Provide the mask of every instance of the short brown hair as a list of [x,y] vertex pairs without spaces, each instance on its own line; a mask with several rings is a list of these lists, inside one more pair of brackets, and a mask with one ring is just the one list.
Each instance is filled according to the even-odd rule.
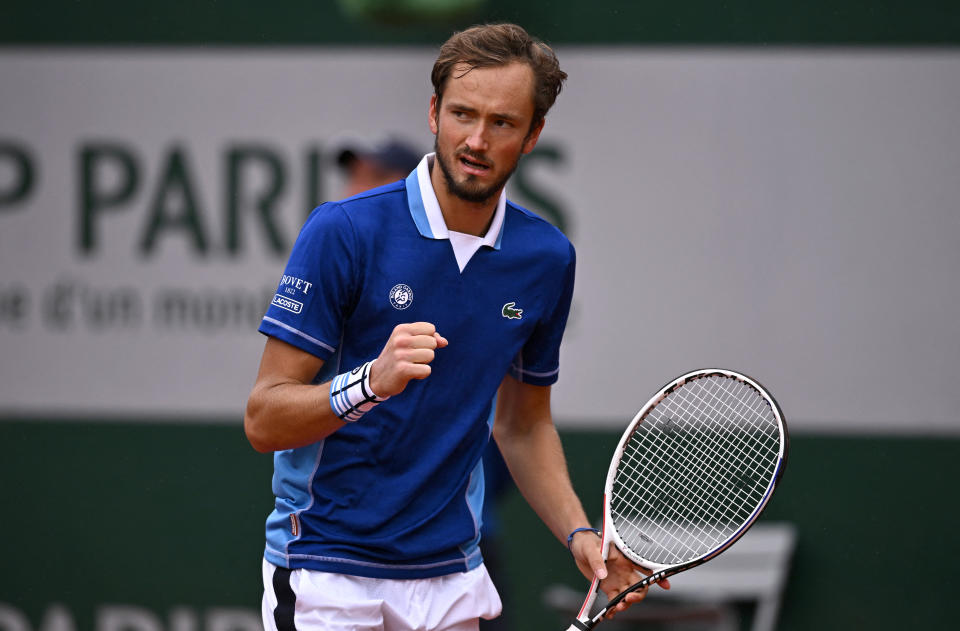
[[531,36],[521,27],[514,24],[503,23],[480,25],[455,33],[442,45],[432,70],[431,77],[438,104],[442,101],[443,91],[447,80],[457,65],[466,63],[471,69],[500,66],[519,61],[530,66],[534,74],[534,113],[531,129],[544,118],[559,94],[567,74],[559,68],[559,62],[553,50],[540,40]]

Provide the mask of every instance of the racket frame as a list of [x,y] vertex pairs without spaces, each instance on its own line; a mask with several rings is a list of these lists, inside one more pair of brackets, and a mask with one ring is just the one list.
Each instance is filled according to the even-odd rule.
[[[610,544],[616,545],[622,554],[635,563],[652,571],[650,575],[632,585],[609,601],[604,607],[593,616],[589,616],[599,592],[599,580],[594,577],[587,597],[576,618],[567,631],[587,631],[597,624],[607,612],[621,602],[628,594],[700,565],[714,558],[734,544],[755,522],[766,506],[784,471],[789,449],[789,433],[780,407],[769,391],[755,380],[737,371],[715,368],[705,368],[686,373],[666,384],[639,410],[622,435],[608,469],[604,492],[602,535],[602,557],[607,560]],[[778,460],[775,471],[761,501],[737,531],[717,547],[701,557],[677,564],[659,564],[635,555],[623,542],[612,523],[610,500],[613,496],[614,480],[626,445],[637,425],[642,422],[653,408],[675,390],[692,380],[713,376],[718,375],[738,380],[757,390],[770,404],[779,425],[780,439]]]

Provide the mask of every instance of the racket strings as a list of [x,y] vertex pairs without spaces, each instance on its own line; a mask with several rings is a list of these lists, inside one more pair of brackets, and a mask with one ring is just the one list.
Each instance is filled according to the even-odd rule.
[[[696,542],[712,541],[722,536],[723,532],[711,524],[721,521],[723,517],[716,508],[701,498],[694,500],[698,505],[698,511],[708,518],[700,523],[692,521],[671,504],[666,503],[667,498],[675,497],[680,493],[692,495],[688,485],[681,487],[682,481],[677,482],[648,476],[649,492],[642,495],[632,490],[627,491],[628,495],[623,492],[615,492],[615,499],[625,501],[628,506],[639,506],[643,512],[654,517],[657,523],[678,522],[682,527],[682,533],[696,533]],[[623,462],[631,471],[635,479],[641,479],[654,463],[645,462],[632,458],[628,455]],[[641,529],[639,519],[634,523],[626,520],[621,523],[621,532],[631,531],[631,536],[626,538],[633,541],[638,536],[649,543],[650,539]],[[672,539],[671,547],[681,547],[694,555],[700,546],[693,547],[687,543],[690,537],[680,538],[670,531],[665,531],[660,534]]]
[[[719,400],[731,417],[736,418],[739,431],[746,431],[748,440],[730,440],[730,434],[725,433],[715,434],[719,439],[724,440],[723,444],[713,446],[713,453],[721,455],[720,466],[729,468],[738,464],[750,469],[754,476],[761,476],[768,472],[771,462],[767,459],[759,458],[763,452],[763,443],[773,438],[772,447],[778,448],[777,436],[763,431],[764,426],[769,431],[770,425],[758,425],[756,420],[765,418],[761,415],[769,408],[765,400],[744,384],[739,384],[743,389],[734,400],[737,406],[730,405],[729,397]],[[679,393],[688,397],[698,397],[698,392],[692,390]],[[706,412],[710,402],[701,398],[700,401],[704,407],[702,411]],[[737,485],[736,489],[744,489],[743,485]],[[759,445],[751,441],[761,441]],[[719,398],[719,393],[712,392]],[[710,384],[703,384],[708,388]],[[743,498],[747,501],[751,498]],[[749,407],[752,402],[753,407]]]
[[[705,449],[701,448],[697,449],[697,453],[690,453],[691,446],[697,448],[697,444],[691,444],[666,445],[662,443],[656,445],[658,454],[665,454],[668,459],[674,459],[678,451],[685,452],[680,454],[685,461],[694,465],[694,475],[702,479],[718,488],[724,486],[724,482],[713,475],[717,467],[713,467],[708,471],[698,470],[697,465],[704,462]],[[721,511],[728,503],[715,494],[706,505],[713,508],[717,511]],[[726,446],[711,446],[712,453],[723,454],[731,450]],[[692,490],[688,487],[678,489],[674,486],[670,491],[690,494]],[[632,468],[635,477],[641,468],[636,464],[627,462]],[[722,512],[715,512],[711,515],[715,518],[723,517]],[[677,484],[685,482],[684,478],[677,478],[673,484]],[[667,462],[668,466],[675,467],[677,462]],[[650,467],[653,463],[647,462],[640,465]],[[720,461],[720,467],[730,464]],[[628,452],[628,461],[632,454]]]
[[[717,500],[716,492],[713,497],[701,498],[697,502],[700,512],[707,518],[699,523],[709,524],[730,517],[722,511],[722,503]],[[679,492],[690,494],[696,490],[691,488],[688,481],[684,487],[682,477],[678,477],[680,487],[676,482],[666,487],[667,492],[673,492],[674,496]],[[661,509],[660,514],[661,522],[664,518],[677,520],[683,517],[675,507],[670,507],[665,511]],[[715,477],[706,476],[706,483],[715,485],[717,489],[721,489],[722,481]],[[688,454],[686,458],[693,458],[692,462],[704,462],[702,454],[698,456],[692,456]],[[700,526],[698,536],[702,538],[711,534],[706,532],[706,528]],[[664,493],[664,485],[654,485],[659,487],[661,498]],[[689,450],[691,446],[680,443],[680,448]],[[703,471],[693,473],[699,475],[702,479],[704,476]],[[651,508],[657,509],[656,501]],[[659,450],[665,448],[661,443]],[[693,528],[697,528],[697,524],[693,523]],[[669,445],[664,446],[669,449]]]
[[776,417],[766,399],[749,385],[728,377],[715,375],[689,381],[675,389],[648,413],[627,441],[614,480],[611,502],[612,524],[625,544],[641,558],[664,564],[678,563],[706,554],[734,534],[749,518],[762,501],[772,480],[779,450],[779,431]]
[[[763,471],[756,468],[763,465],[756,460],[756,451],[744,448],[742,443],[730,439],[730,434],[726,432],[691,434],[693,440],[689,443],[696,453],[686,455],[689,463],[693,463],[693,475],[698,477],[707,486],[713,485],[714,491],[706,505],[715,508],[714,516],[721,518],[736,516],[731,507],[743,502],[758,501],[763,495],[752,497],[745,495],[749,490],[746,485],[728,475],[720,476],[720,471],[729,472],[737,463],[750,470],[750,477],[762,476]],[[741,418],[745,418],[742,410],[728,407],[727,411],[732,415]],[[717,456],[713,460],[709,460],[709,456]],[[733,494],[739,496],[735,498],[729,497]],[[695,439],[705,439],[701,441]]]
[[[627,489],[626,494],[622,491],[616,495],[617,499],[623,499],[627,505],[643,505],[651,514],[655,514],[662,519],[684,520],[685,516],[678,511],[674,506],[665,502],[666,498],[683,494],[691,496],[695,493],[695,489],[690,489],[691,481],[678,478],[673,480],[660,476],[649,476],[645,481],[643,477],[650,471],[653,466],[663,466],[663,463],[656,463],[647,458],[639,459],[632,453],[626,453],[623,462],[624,466],[630,470],[631,479],[638,482],[642,481],[649,482],[648,491],[641,494],[637,491],[632,489]],[[702,498],[697,498],[701,503],[701,507],[704,512],[710,512],[712,517],[717,517],[710,508],[704,508],[702,504]],[[710,527],[710,522],[705,522],[698,527],[705,529]],[[691,528],[699,526],[691,524]],[[667,467],[673,464],[668,462]]]
[[[664,484],[659,480],[652,486],[653,497],[640,498],[641,508],[653,516],[656,524],[673,524],[680,527],[660,532],[654,538],[660,541],[664,535],[673,540],[666,545],[675,548],[683,548],[683,554],[696,555],[705,546],[709,547],[726,538],[729,533],[722,526],[727,526],[739,516],[724,510],[724,505],[716,496],[698,496],[696,485],[681,480],[680,484]],[[675,499],[679,493],[684,493],[691,498],[693,508],[699,515],[698,519],[694,520],[676,506]],[[648,543],[653,543],[649,537],[644,537],[642,530],[635,524],[627,527]],[[685,510],[689,512],[691,507],[687,506]]]
[[[723,512],[723,507],[729,505],[730,497],[720,497],[723,492],[729,495],[730,485],[715,474],[731,464],[722,457],[725,453],[737,455],[736,445],[723,444],[719,446],[698,439],[722,438],[724,434],[708,434],[689,434],[692,439],[675,445],[681,453],[673,454],[678,458],[685,458],[687,463],[691,463],[693,467],[691,476],[701,485],[712,486],[714,491],[708,498],[701,498],[700,506],[705,507],[707,518],[715,521],[729,516]],[[686,487],[678,490],[689,494],[697,490]],[[661,451],[669,449],[669,445],[658,445]],[[722,456],[719,458],[709,458],[709,454]],[[702,408],[696,407],[695,410],[703,412]],[[683,482],[684,478],[680,476],[679,481]],[[668,408],[669,414],[675,412]],[[704,463],[710,466],[703,467]]]

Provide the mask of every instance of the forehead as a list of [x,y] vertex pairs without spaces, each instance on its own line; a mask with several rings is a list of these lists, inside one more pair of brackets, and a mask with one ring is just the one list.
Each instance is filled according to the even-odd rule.
[[532,116],[534,108],[534,75],[529,65],[521,62],[513,62],[504,66],[470,68],[466,63],[455,66],[445,86],[443,100],[445,106],[456,104],[468,106],[479,111],[487,111],[509,113],[520,116]]

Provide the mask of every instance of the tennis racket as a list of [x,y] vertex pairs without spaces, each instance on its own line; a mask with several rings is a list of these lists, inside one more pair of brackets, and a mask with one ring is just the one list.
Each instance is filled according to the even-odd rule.
[[593,616],[589,615],[599,592],[599,582],[595,577],[584,604],[567,631],[583,631],[591,629],[628,594],[711,560],[738,540],[756,520],[768,502],[785,468],[789,439],[782,412],[773,397],[753,379],[730,370],[706,369],[687,373],[662,388],[637,414],[622,436],[610,465],[605,486],[602,538],[603,559],[607,558],[611,542],[629,559],[653,572],[610,600]]

